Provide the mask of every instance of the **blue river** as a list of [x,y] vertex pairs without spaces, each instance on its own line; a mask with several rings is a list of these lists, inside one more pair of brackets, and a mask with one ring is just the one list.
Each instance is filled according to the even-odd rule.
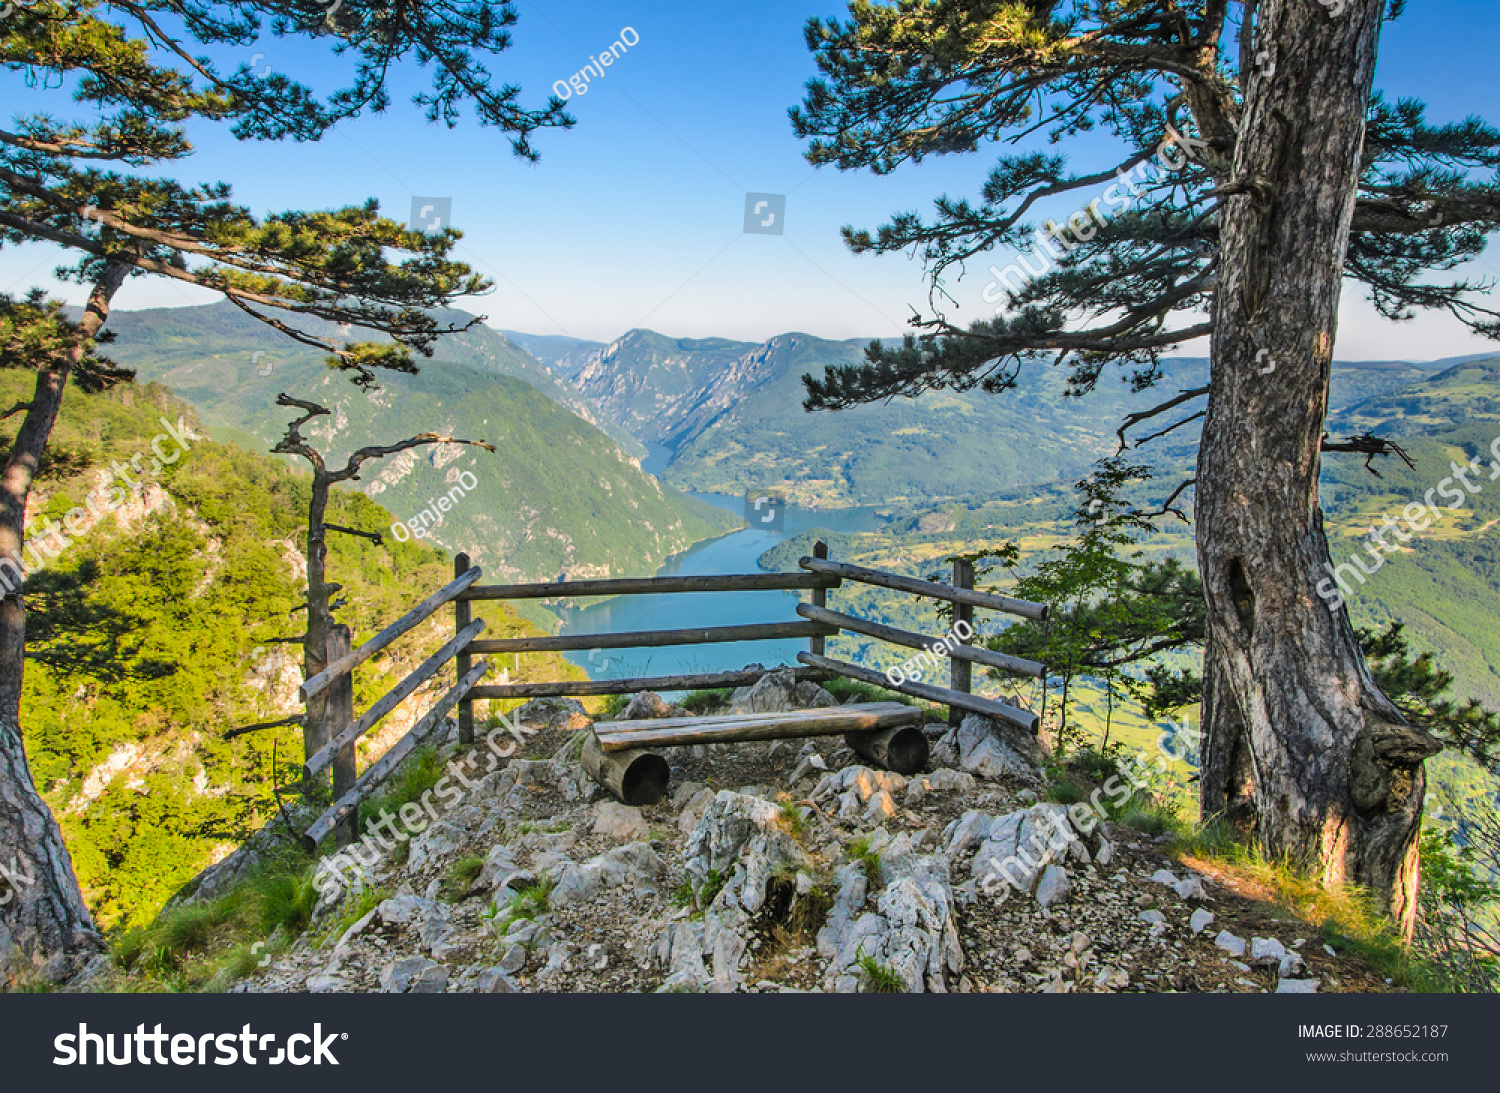
[[[731,625],[800,620],[794,611],[800,597],[795,592],[763,591],[624,596],[581,607],[558,608],[564,634],[607,633]],[[596,679],[716,672],[738,669],[755,662],[767,667],[796,663],[796,654],[807,648],[806,638],[638,649],[610,649],[566,654]],[[699,543],[668,560],[657,575],[710,575],[759,573],[758,556],[778,543],[815,527],[837,532],[873,531],[880,525],[874,507],[816,510],[786,506],[782,528],[776,531],[750,528]],[[714,494],[692,493],[700,499],[743,516],[744,498]],[[649,472],[660,455],[644,464]]]

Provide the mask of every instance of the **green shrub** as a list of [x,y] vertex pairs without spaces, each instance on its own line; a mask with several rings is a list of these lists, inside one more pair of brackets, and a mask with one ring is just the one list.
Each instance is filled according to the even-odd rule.
[[719,688],[693,691],[677,703],[692,714],[701,716],[725,709],[729,706],[732,693],[731,688]]
[[700,912],[712,903],[729,879],[727,875],[718,870],[710,870],[701,885],[695,890],[690,877],[684,877],[672,894],[672,901],[678,906],[694,908]]
[[1126,747],[1121,743],[1117,742],[1101,747],[1089,745],[1075,751],[1067,758],[1067,767],[1073,772],[1083,777],[1093,784],[1101,785],[1112,777],[1121,776],[1120,757]]
[[600,721],[613,720],[624,710],[632,695],[617,694],[604,696],[601,701],[598,713],[595,720]]
[[873,956],[861,953],[856,965],[864,978],[868,993],[904,993],[906,988],[904,982],[898,974],[888,966],[877,961]]

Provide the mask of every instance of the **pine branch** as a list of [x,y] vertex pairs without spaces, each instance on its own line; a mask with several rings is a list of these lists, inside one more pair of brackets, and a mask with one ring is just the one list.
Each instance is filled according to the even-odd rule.
[[302,726],[306,724],[306,715],[299,714],[273,721],[260,723],[234,729],[225,733],[221,738],[226,741],[254,732],[292,725]]
[[468,440],[437,433],[424,433],[388,446],[372,446],[359,449],[352,454],[343,470],[329,475],[330,481],[358,480],[358,469],[368,460],[396,454],[414,447],[430,444],[449,443],[476,446],[490,452],[496,451],[494,446],[482,440]]
[[1131,515],[1147,520],[1171,513],[1175,515],[1185,523],[1192,523],[1181,509],[1173,506],[1173,502],[1188,488],[1196,484],[1196,478],[1189,478],[1177,487],[1167,498],[1159,509],[1153,512],[1135,512]]

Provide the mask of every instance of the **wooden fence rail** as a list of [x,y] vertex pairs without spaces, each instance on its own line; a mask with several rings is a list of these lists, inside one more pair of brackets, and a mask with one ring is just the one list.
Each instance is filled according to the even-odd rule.
[[477,581],[483,571],[475,567],[436,592],[390,626],[376,635],[358,649],[344,656],[304,682],[299,690],[299,697],[304,703],[327,688],[334,679],[346,674],[403,635],[414,629],[439,609]]
[[[611,680],[584,680],[484,685],[475,687],[470,695],[473,700],[574,696],[598,696],[653,691],[697,690],[749,686],[759,681],[766,672],[757,668],[722,672],[650,677],[636,677]],[[832,673],[816,669],[798,668],[794,670],[797,680],[824,681],[832,677]]]
[[[1040,663],[974,646],[971,639],[943,642],[949,666],[949,688],[907,682],[899,687],[883,674],[823,656],[826,639],[845,631],[928,652],[938,639],[827,609],[827,593],[849,580],[954,603],[954,621],[972,624],[974,608],[995,610],[1035,620],[1047,617],[1047,605],[973,589],[973,564],[961,559],[955,562],[953,583],[948,585],[829,560],[826,543],[817,542],[811,556],[800,560],[801,572],[629,578],[471,586],[454,596],[456,628],[467,625],[469,603],[483,600],[554,599],[705,592],[809,591],[811,602],[796,605],[803,621],[601,634],[573,634],[474,640],[460,654],[460,670],[469,655],[641,648],[747,641],[807,638],[809,652],[799,655],[795,678],[823,681],[840,675],[946,705],[955,723],[964,711],[986,714],[1036,731],[1037,717],[1010,705],[970,694],[972,664],[1046,680],[1046,667]],[[747,670],[589,680],[502,683],[476,686],[460,703],[460,735],[473,722],[473,701],[626,694],[644,691],[674,691],[748,686],[760,680],[763,670]],[[460,554],[454,573],[467,572],[469,558]]]
[[398,741],[377,761],[307,829],[303,837],[305,845],[310,852],[341,823],[352,827],[360,803],[367,799],[410,753],[417,748],[440,722],[445,714],[469,692],[488,670],[489,663],[482,661],[475,665]]
[[947,688],[913,682],[894,684],[880,672],[830,658],[804,652],[797,655],[801,663],[856,680],[932,702],[1002,720],[1035,734],[1039,726],[1039,720],[1035,714],[994,700]]
[[[940,639],[930,637],[838,612],[799,603],[796,611],[807,619],[895,644],[929,651]],[[952,645],[945,639],[949,657],[1017,674],[1040,678],[1046,674],[1046,668],[1042,663],[964,644]]]
[[[465,561],[462,573],[358,649],[350,652],[348,627],[333,626],[328,642],[328,667],[305,682],[298,693],[308,708],[304,723],[315,716],[311,699],[327,691],[323,714],[309,740],[310,753],[304,763],[304,784],[311,789],[320,773],[332,765],[334,802],[302,836],[310,849],[336,831],[341,846],[354,840],[359,806],[431,732],[450,708],[464,699],[489,669],[486,661],[472,666],[466,652],[487,624],[482,620],[468,620],[467,604],[462,604],[464,624],[455,635],[356,719],[353,715],[353,669],[428,618],[476,582],[483,573],[477,568],[469,569]],[[356,776],[355,743],[454,658],[459,660],[459,681],[390,748],[361,775]]]
[[[795,679],[824,681],[838,675],[948,707],[955,722],[963,711],[989,716],[1036,733],[1040,721],[1034,713],[970,693],[972,664],[1045,680],[1047,671],[1041,663],[972,645],[971,640],[938,639],[827,608],[827,592],[848,580],[954,603],[954,622],[972,624],[974,608],[994,610],[1036,620],[1047,618],[1047,605],[974,590],[972,563],[959,559],[950,585],[828,560],[826,544],[819,542],[799,564],[802,572],[612,579],[491,585],[478,584],[482,572],[462,553],[455,560],[455,578],[352,653],[345,636],[331,643],[328,667],[304,682],[298,694],[305,703],[332,687],[325,735],[303,769],[308,780],[335,766],[335,800],[303,836],[310,848],[337,829],[342,839],[351,838],[359,807],[457,704],[461,743],[472,743],[474,701],[738,687],[755,684],[765,673],[757,669],[613,679],[480,684],[490,665],[472,657],[488,653],[554,652],[655,647],[785,639],[808,639],[808,651],[798,653]],[[600,634],[570,634],[481,640],[485,621],[472,619],[472,603],[485,600],[562,599],[625,595],[808,590],[811,602],[797,604],[797,621]],[[453,637],[357,719],[352,715],[350,672],[451,602],[455,624]],[[826,639],[845,631],[929,653],[941,641],[949,662],[949,688],[902,679],[823,655]],[[452,660],[457,662],[458,682],[393,746],[356,779],[353,760],[355,742]],[[640,743],[663,725],[620,736],[619,745]],[[839,713],[824,716],[829,731],[848,729]],[[696,724],[678,731],[703,732]]]
[[597,579],[520,584],[473,586],[455,597],[461,601],[553,598],[568,599],[648,594],[670,594],[700,592],[790,591],[839,587],[841,578],[811,573],[762,573],[744,574]]
[[857,566],[810,557],[802,557],[798,563],[802,568],[818,573],[906,592],[920,596],[941,599],[958,604],[995,610],[1040,621],[1047,617],[1048,607],[1044,604],[932,582]]
[[627,632],[611,634],[585,634],[497,639],[474,642],[469,650],[474,654],[553,651],[571,651],[718,643],[825,636],[836,633],[836,629],[812,622],[783,622],[706,628]]
[[311,778],[331,762],[337,753],[354,742],[389,713],[420,686],[438,672],[480,633],[485,629],[484,620],[476,620],[405,677],[400,683],[305,762],[304,775]]

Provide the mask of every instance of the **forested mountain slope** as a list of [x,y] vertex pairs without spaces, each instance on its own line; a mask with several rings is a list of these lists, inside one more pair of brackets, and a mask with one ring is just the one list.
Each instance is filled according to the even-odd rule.
[[[141,379],[163,382],[195,406],[205,422],[266,451],[283,433],[292,413],[274,404],[278,391],[318,402],[334,412],[308,427],[331,464],[363,445],[388,444],[427,430],[489,441],[498,451],[448,447],[418,449],[369,468],[362,488],[408,524],[436,497],[466,483],[463,499],[430,534],[439,545],[466,552],[500,576],[515,580],[652,573],[667,556],[728,527],[726,515],[662,487],[611,439],[568,408],[567,400],[583,405],[578,393],[554,381],[538,363],[486,327],[443,338],[436,359],[423,361],[419,375],[382,374],[380,390],[369,396],[326,367],[319,353],[277,337],[225,305],[122,314],[110,323],[120,336],[110,350],[115,359],[138,370]],[[564,393],[548,398],[548,384]]]
[[[148,918],[177,887],[229,851],[275,813],[273,786],[295,784],[302,755],[301,729],[290,727],[223,740],[226,730],[294,711],[301,648],[272,642],[302,632],[298,606],[305,591],[306,510],[309,480],[266,456],[208,440],[189,407],[159,386],[147,384],[89,397],[70,389],[30,510],[27,535],[34,541],[94,492],[96,509],[111,495],[120,500],[27,582],[29,649],[21,722],[34,778],[60,822],[86,897],[102,925]],[[350,602],[338,614],[362,642],[452,576],[452,560],[426,545],[334,536],[329,575]],[[451,633],[451,613],[444,612],[356,673],[356,707],[363,710]],[[335,490],[329,519],[360,530],[385,531],[391,514],[354,490]],[[451,684],[440,677],[395,713],[364,745],[377,754],[423,709],[424,695]],[[151,441],[181,416],[197,440],[153,474]],[[501,604],[486,604],[476,614],[489,622],[488,636],[536,632]],[[557,656],[537,654],[526,661],[539,678],[570,678],[578,671]],[[32,377],[0,372],[0,394],[15,402]],[[136,487],[109,494],[116,463]]]

